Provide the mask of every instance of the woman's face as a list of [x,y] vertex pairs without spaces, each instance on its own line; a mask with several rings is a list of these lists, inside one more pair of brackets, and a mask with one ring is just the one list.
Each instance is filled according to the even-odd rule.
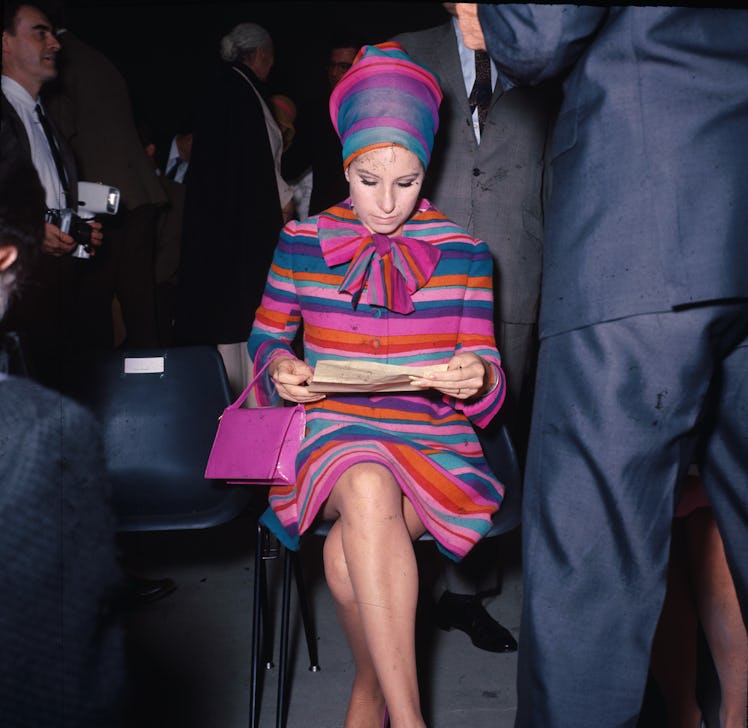
[[402,147],[394,146],[375,149],[356,157],[345,171],[345,176],[349,183],[351,201],[360,220],[370,232],[388,235],[399,232],[402,225],[412,214],[420,195],[425,170],[420,160],[411,152]]

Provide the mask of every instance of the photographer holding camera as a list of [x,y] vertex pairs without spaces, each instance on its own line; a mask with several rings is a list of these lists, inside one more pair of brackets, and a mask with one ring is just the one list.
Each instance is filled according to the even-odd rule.
[[4,149],[16,147],[29,157],[38,173],[45,191],[48,211],[45,221],[44,252],[34,270],[22,303],[10,308],[5,328],[19,332],[30,375],[51,387],[60,388],[66,359],[85,348],[111,347],[113,343],[111,295],[101,268],[92,257],[102,242],[101,224],[78,215],[78,178],[72,154],[46,114],[39,98],[43,85],[57,76],[56,59],[60,44],[41,5],[10,0],[4,4],[2,42],[2,114],[0,118],[0,135]]

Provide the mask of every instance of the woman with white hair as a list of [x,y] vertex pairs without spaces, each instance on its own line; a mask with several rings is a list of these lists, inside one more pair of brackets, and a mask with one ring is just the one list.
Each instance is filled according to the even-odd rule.
[[273,116],[266,83],[275,59],[273,41],[265,28],[254,23],[240,23],[220,40],[221,67],[209,86],[196,114],[191,161],[186,180],[186,193],[178,299],[175,325],[176,339],[179,344],[216,344],[223,357],[232,388],[238,396],[249,380],[251,365],[246,347],[246,340],[261,296],[276,240],[284,219],[282,208],[292,199],[292,193],[280,176],[279,162],[282,151],[282,135]]

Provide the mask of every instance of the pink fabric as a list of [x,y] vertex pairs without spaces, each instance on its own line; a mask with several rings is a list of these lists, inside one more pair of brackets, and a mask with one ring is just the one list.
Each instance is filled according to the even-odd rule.
[[439,125],[439,108],[443,95],[436,75],[410,58],[401,45],[393,41],[373,45],[366,45],[360,49],[351,68],[340,80],[331,93],[329,106],[332,123],[341,141],[344,167],[348,166],[355,157],[373,148],[394,144],[401,146],[415,154],[426,168],[429,162],[435,134]]

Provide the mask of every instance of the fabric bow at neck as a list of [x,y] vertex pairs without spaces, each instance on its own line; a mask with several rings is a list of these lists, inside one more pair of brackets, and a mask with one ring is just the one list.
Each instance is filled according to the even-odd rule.
[[369,305],[384,307],[397,313],[408,314],[415,310],[410,296],[428,282],[441,256],[441,252],[433,246],[418,239],[372,233],[364,236],[353,231],[354,235],[320,236],[320,242],[326,263],[331,267],[351,261],[338,291],[351,294],[353,307],[357,306],[364,289],[368,290]]

